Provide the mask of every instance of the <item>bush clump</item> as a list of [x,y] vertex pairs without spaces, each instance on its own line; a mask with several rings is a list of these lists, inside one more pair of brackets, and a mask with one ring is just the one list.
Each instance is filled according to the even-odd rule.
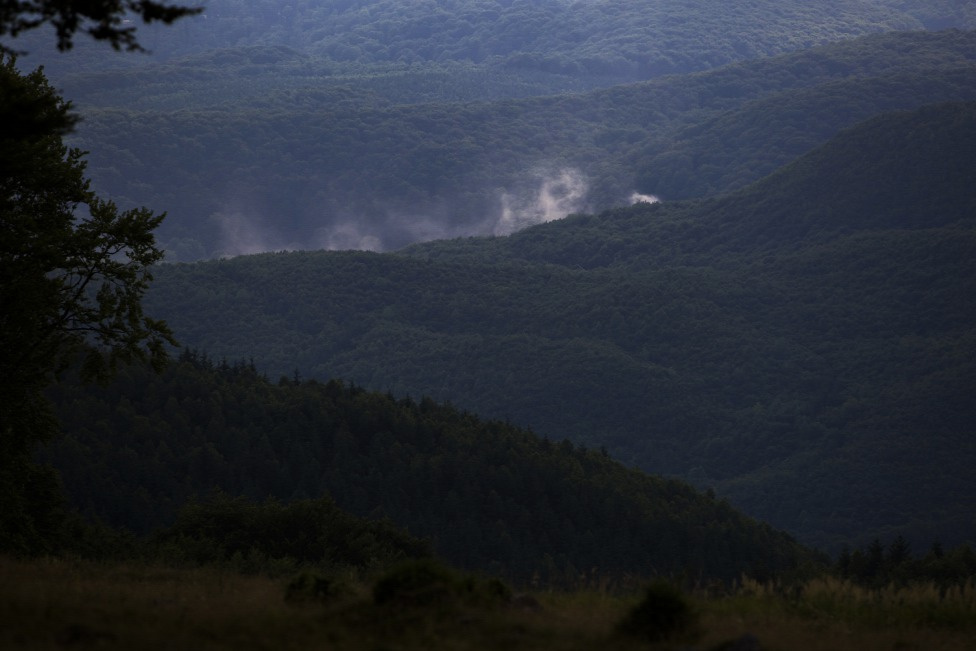
[[643,598],[618,625],[618,631],[628,636],[635,637],[651,642],[656,642],[677,638],[692,638],[697,635],[698,625],[697,615],[680,590],[670,583],[660,581],[652,584],[647,588]]
[[351,588],[343,581],[316,573],[307,571],[299,574],[286,584],[285,595],[285,601],[289,603],[309,603],[314,602],[327,603],[352,593]]
[[401,564],[386,573],[375,583],[373,592],[374,602],[378,605],[397,603],[405,605],[428,605],[449,600],[456,594],[460,578],[454,571],[432,560],[419,560]]
[[451,604],[484,607],[491,607],[509,603],[512,598],[512,591],[505,583],[497,579],[480,580],[475,577],[464,575],[431,559],[421,559],[402,563],[383,575],[374,585],[373,594],[374,602],[378,605],[394,604],[404,606],[423,606]]

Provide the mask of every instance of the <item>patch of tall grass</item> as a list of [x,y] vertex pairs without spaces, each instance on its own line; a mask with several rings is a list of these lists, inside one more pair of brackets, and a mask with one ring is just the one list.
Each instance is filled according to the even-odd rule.
[[867,588],[848,581],[827,576],[813,579],[789,588],[744,579],[730,599],[735,608],[747,609],[752,608],[798,614],[808,618],[840,621],[849,624],[882,627],[976,628],[976,582],[971,580],[963,585],[942,587],[930,582],[905,585],[890,585],[875,589]]
[[748,633],[756,634],[765,648],[813,651],[917,649],[939,649],[969,651],[976,648],[976,591],[972,582],[959,587],[940,589],[934,582],[869,589],[844,580],[826,576],[787,586],[744,579],[726,595],[718,597],[699,596],[694,603],[700,608],[702,628],[707,631],[706,642]]
[[736,639],[758,643],[763,650],[818,651],[916,649],[972,651],[976,646],[976,586],[970,583],[943,591],[931,584],[871,590],[832,578],[819,578],[789,587],[743,579],[736,588],[717,595],[715,590],[684,592],[660,583],[624,594],[605,586],[573,591],[537,591],[530,594],[513,593],[497,579],[473,577],[427,560],[392,568],[379,575],[300,573],[290,578],[241,574],[222,567],[170,568],[156,565],[44,559],[17,560],[0,557],[0,649],[62,649],[66,647],[112,649],[278,649],[339,648],[350,651],[385,649],[463,649],[474,651],[681,649],[718,650]]

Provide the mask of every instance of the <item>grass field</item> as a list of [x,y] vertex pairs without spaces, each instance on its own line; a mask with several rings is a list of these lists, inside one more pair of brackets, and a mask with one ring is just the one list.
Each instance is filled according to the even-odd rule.
[[171,569],[132,564],[104,564],[49,559],[28,561],[0,558],[0,649],[271,649],[409,650],[414,649],[504,650],[565,649],[718,649],[735,640],[742,650],[976,650],[976,585],[941,593],[933,585],[870,592],[832,579],[813,580],[799,589],[780,591],[747,581],[732,594],[720,596],[688,595],[684,599],[698,623],[667,639],[654,642],[618,633],[618,625],[642,599],[641,594],[621,596],[598,590],[533,593],[500,600],[459,598],[445,592],[428,599],[413,591],[411,598],[380,602],[369,582],[347,581],[329,599],[285,600],[288,580],[244,575],[217,569]]

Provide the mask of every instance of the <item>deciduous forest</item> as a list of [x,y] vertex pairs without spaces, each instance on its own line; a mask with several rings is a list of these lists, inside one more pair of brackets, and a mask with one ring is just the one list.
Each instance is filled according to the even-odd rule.
[[807,649],[971,648],[976,635],[976,438],[976,30],[976,8],[947,0],[746,1],[506,0],[209,1],[197,8],[138,0],[106,5],[31,1],[0,13],[0,648],[134,648]]

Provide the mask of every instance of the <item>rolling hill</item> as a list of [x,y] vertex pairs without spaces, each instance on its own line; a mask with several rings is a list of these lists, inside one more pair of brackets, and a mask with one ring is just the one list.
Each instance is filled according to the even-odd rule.
[[159,268],[148,309],[167,320],[184,343],[230,359],[253,355],[270,374],[347,378],[367,387],[445,400],[489,417],[506,418],[547,436],[602,447],[627,464],[711,487],[751,514],[823,548],[902,534],[924,548],[936,538],[947,544],[973,539],[976,528],[968,505],[976,491],[971,473],[974,450],[968,428],[975,415],[967,390],[976,382],[973,175],[976,109],[972,103],[949,103],[887,114],[860,124],[756,184],[714,199],[652,204],[572,217],[504,237],[464,239],[419,245],[397,254],[307,252],[263,255]]
[[[322,545],[338,545],[331,561],[352,558],[364,568],[384,559],[363,557],[370,550],[382,557],[404,550],[414,554],[423,547],[386,526],[365,525],[333,513],[331,523],[313,534],[301,527],[301,513],[319,514],[324,506],[301,501],[286,530],[269,535],[257,508],[218,500],[208,508],[185,508],[174,528],[177,508],[216,489],[255,501],[331,497],[338,506],[356,514],[393,523],[427,539],[439,556],[460,566],[514,579],[523,584],[575,585],[581,574],[605,581],[661,575],[726,579],[790,571],[817,558],[785,534],[743,516],[725,503],[677,481],[655,478],[623,467],[599,451],[542,438],[503,422],[483,420],[427,399],[396,398],[334,381],[326,383],[285,378],[274,385],[247,363],[215,363],[195,353],[186,353],[160,376],[145,368],[126,368],[114,383],[100,388],[63,384],[52,392],[64,425],[64,436],[45,448],[44,457],[59,468],[68,494],[85,515],[141,533],[165,527],[164,535],[179,542],[181,533],[207,541],[214,532],[227,538],[223,544],[181,541],[188,551],[247,552],[251,533],[236,532],[233,522],[248,515],[261,533],[253,544],[317,558],[326,552]],[[369,529],[341,536],[335,529]],[[273,524],[273,512],[262,517]]]
[[[931,102],[976,99],[976,32],[882,34],[711,70],[579,94],[499,100],[495,77],[442,70],[336,79],[319,85],[303,58],[276,49],[263,64],[246,57],[227,67],[175,68],[166,74],[134,73],[127,83],[107,85],[103,92],[121,102],[142,101],[147,109],[89,107],[73,144],[92,151],[88,168],[96,186],[123,205],[149,205],[170,215],[158,233],[173,261],[280,249],[395,249],[413,242],[475,234],[504,234],[541,221],[628,204],[635,190],[667,199],[711,195],[750,183],[821,143],[841,129],[884,111],[913,108]],[[85,77],[68,90],[85,102],[99,86]],[[457,94],[476,93],[485,79],[487,101],[447,101]],[[186,85],[207,90],[213,102],[195,105]],[[224,79],[248,79],[247,92],[228,92]],[[268,77],[293,85],[286,89],[264,85]],[[168,108],[152,108],[153,91]],[[132,100],[134,90],[150,99]]]
[[[897,0],[830,0],[814,4],[791,0],[736,0],[719,4],[688,0],[666,2],[533,0],[453,0],[402,2],[395,0],[333,0],[282,4],[271,1],[210,0],[202,16],[165,28],[142,28],[142,42],[161,60],[236,47],[285,45],[311,56],[338,62],[353,61],[360,65],[395,63],[419,65],[457,61],[547,73],[615,76],[633,79],[705,69],[733,61],[771,55],[874,32],[922,29],[927,24],[939,27],[974,27],[972,12],[947,6],[944,0],[908,4]],[[52,61],[55,65],[116,68],[140,65],[80,42],[77,60]],[[47,34],[24,39],[22,49],[37,52]]]

